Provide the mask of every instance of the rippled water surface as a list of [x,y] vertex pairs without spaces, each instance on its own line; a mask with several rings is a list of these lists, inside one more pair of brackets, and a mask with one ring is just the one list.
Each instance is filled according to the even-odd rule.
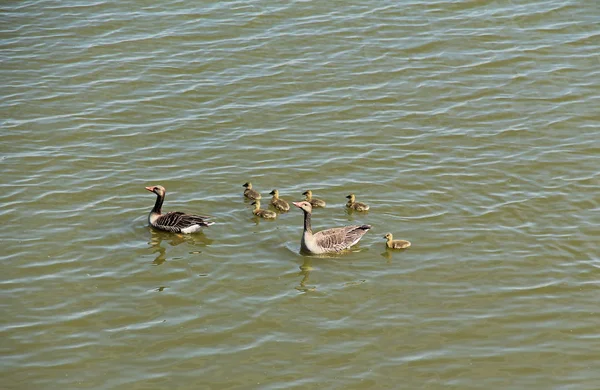
[[[600,251],[597,246],[600,233],[600,5],[594,0],[454,1],[187,1],[26,0],[2,2],[0,132],[2,254],[1,374],[4,389],[306,389],[526,389],[597,389],[600,382]],[[351,253],[332,257],[308,257],[298,254],[303,215],[295,208],[270,222],[255,219],[241,193],[249,179],[268,204],[268,192],[277,187],[285,200],[299,200],[307,188],[329,203],[313,215],[315,229],[367,222],[374,227]],[[217,223],[201,233],[184,237],[152,231],[145,222],[155,198],[143,188],[158,183],[168,188],[165,209],[211,214]],[[382,236],[388,232],[414,243],[408,251],[386,251]],[[350,191],[372,207],[368,213],[347,213],[343,204]]]

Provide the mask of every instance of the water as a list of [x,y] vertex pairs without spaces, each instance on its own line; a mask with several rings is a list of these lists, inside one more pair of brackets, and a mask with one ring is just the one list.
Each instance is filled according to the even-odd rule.
[[[311,388],[597,389],[600,378],[600,337],[598,333],[600,134],[599,8],[596,1],[434,2],[207,2],[75,1],[13,1],[2,5],[1,195],[3,229],[1,346],[3,389]],[[248,179],[264,194],[277,187],[285,200],[299,200],[307,188],[329,205],[313,214],[313,226],[317,229],[367,222],[374,227],[351,253],[333,257],[306,257],[298,254],[302,217],[296,208],[273,222],[256,220],[241,194]],[[164,209],[213,215],[217,223],[200,234],[183,237],[151,231],[145,222],[155,198],[143,188],[158,183],[168,188]],[[414,243],[408,251],[386,252],[382,236],[388,232]],[[347,213],[342,205],[350,191],[372,207],[368,213]]]

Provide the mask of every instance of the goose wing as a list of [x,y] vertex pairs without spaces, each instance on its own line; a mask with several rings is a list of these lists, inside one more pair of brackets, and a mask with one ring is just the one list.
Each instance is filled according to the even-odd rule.
[[316,242],[320,247],[329,251],[334,251],[338,252],[348,248],[357,243],[362,237],[371,227],[370,225],[353,225],[337,228],[333,228],[321,231],[314,234]]
[[210,217],[203,216],[186,214],[182,212],[169,212],[159,217],[154,223],[155,226],[160,229],[172,232],[180,232],[185,229],[195,225],[208,227],[214,223],[205,221]]

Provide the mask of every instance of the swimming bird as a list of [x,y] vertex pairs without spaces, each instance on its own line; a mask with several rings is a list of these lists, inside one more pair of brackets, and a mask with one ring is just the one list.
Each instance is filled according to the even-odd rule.
[[313,208],[324,207],[326,206],[326,202],[320,199],[314,198],[312,198],[312,192],[311,190],[307,190],[301,195],[305,195],[305,200],[311,204]]
[[406,240],[393,240],[393,236],[392,233],[388,233],[382,238],[386,238],[386,247],[392,249],[403,249],[407,248],[411,246],[410,242]]
[[371,227],[370,225],[356,225],[327,229],[313,234],[311,225],[312,205],[306,201],[292,203],[304,212],[304,229],[301,241],[301,251],[310,254],[319,254],[339,252],[349,248],[357,243],[362,237]]
[[365,211],[369,210],[370,207],[364,203],[356,202],[355,196],[354,194],[350,194],[345,198],[349,199],[346,205],[347,208],[358,211]]
[[290,208],[289,204],[284,200],[279,198],[279,192],[276,188],[269,193],[273,196],[272,197],[270,204],[278,210],[287,212]]
[[260,209],[260,202],[259,200],[256,200],[250,204],[254,205],[253,214],[259,217],[267,219],[275,219],[277,215],[274,211],[264,209]]
[[207,227],[215,223],[206,221],[210,217],[188,214],[181,212],[170,212],[165,214],[161,214],[161,210],[165,197],[166,189],[160,185],[144,187],[145,189],[156,194],[157,198],[155,204],[148,217],[148,224],[159,230],[176,233],[183,233],[185,234],[197,232],[203,227]]
[[247,198],[255,200],[256,199],[261,199],[261,194],[258,192],[252,189],[252,185],[249,181],[242,185],[247,188],[244,191],[244,196]]

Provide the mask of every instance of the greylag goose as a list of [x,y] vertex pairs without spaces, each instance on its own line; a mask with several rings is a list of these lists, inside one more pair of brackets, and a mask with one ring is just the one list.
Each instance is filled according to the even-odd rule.
[[259,217],[267,219],[272,219],[276,218],[277,214],[273,211],[270,210],[260,209],[260,202],[259,200],[256,200],[250,204],[254,205],[253,214]]
[[369,206],[363,203],[357,202],[354,194],[351,194],[345,197],[349,199],[346,205],[346,207],[351,209],[352,210],[361,211],[365,211],[369,210]]
[[326,202],[320,199],[314,198],[312,198],[312,192],[311,190],[307,190],[301,195],[305,195],[305,200],[311,204],[313,208],[321,207],[325,207],[326,206]]
[[160,185],[144,187],[145,189],[156,194],[157,198],[155,204],[148,217],[149,225],[159,230],[176,233],[183,233],[185,234],[197,232],[203,227],[207,227],[215,223],[206,221],[210,217],[196,215],[186,214],[182,212],[170,212],[165,214],[161,214],[161,210],[165,197],[166,189]]
[[284,211],[285,212],[289,211],[290,207],[288,203],[284,200],[279,198],[279,192],[276,188],[269,193],[273,196],[272,197],[270,204],[275,208],[280,211]]
[[247,188],[244,191],[244,196],[249,199],[255,200],[257,199],[261,199],[261,194],[258,192],[252,189],[252,185],[249,181],[242,185]]
[[393,236],[392,233],[387,233],[383,238],[387,239],[386,243],[386,247],[392,249],[403,249],[407,248],[411,246],[410,242],[406,240],[393,240]]
[[306,201],[292,203],[304,212],[304,229],[301,241],[301,251],[310,254],[319,254],[339,252],[349,248],[357,243],[362,237],[371,227],[370,225],[356,225],[327,229],[313,234],[311,226],[311,221],[312,207],[310,203]]

